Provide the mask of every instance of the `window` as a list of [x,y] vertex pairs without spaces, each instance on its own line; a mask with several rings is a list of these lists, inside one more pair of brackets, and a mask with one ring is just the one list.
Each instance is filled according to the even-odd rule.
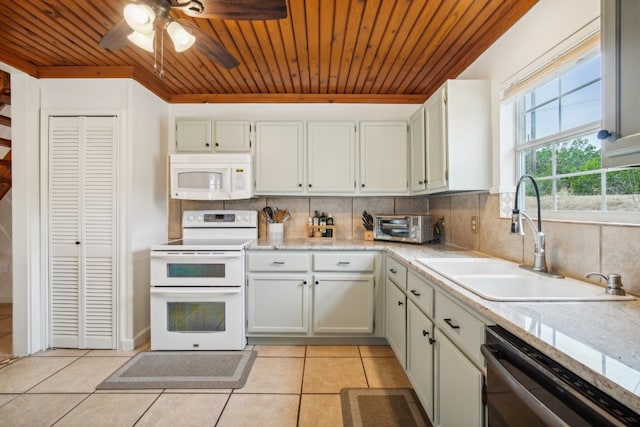
[[[528,86],[523,88],[515,95],[517,176],[527,173],[536,178],[540,192],[542,209],[554,211],[601,211],[640,212],[640,168],[616,169],[601,169],[601,143],[596,137],[601,125],[601,78],[599,49],[595,49],[554,70]],[[533,188],[528,181],[523,181],[525,187],[523,205],[525,209],[535,207]]]

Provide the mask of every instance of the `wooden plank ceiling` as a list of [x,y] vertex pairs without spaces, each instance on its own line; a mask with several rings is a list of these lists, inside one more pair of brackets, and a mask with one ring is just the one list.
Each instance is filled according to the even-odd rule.
[[538,0],[287,0],[288,18],[280,20],[258,21],[209,20],[186,17],[179,11],[171,10],[172,17],[188,19],[219,41],[239,60],[240,65],[230,70],[217,66],[195,49],[176,54],[167,36],[164,45],[164,79],[153,73],[155,55],[130,44],[122,50],[111,51],[100,48],[97,43],[105,33],[122,19],[122,10],[128,0],[40,0],[18,1],[2,0],[0,4],[0,61],[38,78],[107,77],[131,77],[168,102],[340,102],[419,103],[424,101],[447,79],[456,77],[535,4]]

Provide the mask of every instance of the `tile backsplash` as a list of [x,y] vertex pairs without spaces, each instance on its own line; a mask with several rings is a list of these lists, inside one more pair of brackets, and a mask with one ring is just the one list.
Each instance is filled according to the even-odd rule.
[[[640,264],[637,259],[640,252],[640,225],[617,225],[609,224],[543,220],[542,229],[546,236],[546,256],[548,268],[559,272],[569,277],[583,280],[586,273],[596,271],[606,274],[613,273],[621,274],[624,287],[629,293],[640,296]],[[500,218],[500,196],[486,193],[467,194],[433,197],[429,199],[430,214],[436,217],[445,217],[445,242],[498,257],[521,263],[532,264],[534,244],[531,233],[527,229],[525,237],[510,235],[510,219]],[[478,215],[478,234],[471,233],[470,220],[473,215]],[[595,277],[591,282],[600,283]]]
[[[509,235],[510,219],[500,218],[500,196],[486,193],[468,193],[454,195],[412,198],[374,197],[359,198],[341,197],[261,197],[248,200],[230,201],[184,201],[170,200],[169,238],[181,238],[181,214],[183,210],[196,209],[248,209],[260,211],[266,206],[276,206],[291,211],[291,220],[285,224],[285,238],[305,238],[307,218],[316,210],[332,214],[337,228],[336,239],[363,239],[364,229],[361,224],[361,215],[363,210],[373,213],[398,214],[430,214],[436,219],[444,217],[443,242],[516,262],[531,264],[533,260],[533,242],[531,233],[527,229],[525,237]],[[640,225],[622,225],[544,220],[543,225],[546,241],[548,267],[569,277],[584,279],[585,274],[592,271],[621,274],[625,290],[640,297],[640,264],[637,260],[640,249]],[[260,238],[266,237],[266,224],[261,215],[259,226]],[[471,216],[477,216],[478,233],[471,233]],[[594,277],[593,282],[600,283]]]
[[[313,216],[315,210],[333,215],[337,239],[363,239],[364,233],[361,216],[364,210],[370,213],[397,214],[427,214],[430,206],[427,198],[365,197],[361,198],[341,197],[259,197],[254,199],[230,201],[211,201],[169,200],[169,227],[168,234],[170,239],[181,238],[181,219],[183,210],[204,209],[241,209],[262,211],[265,206],[270,206],[288,210],[292,216],[285,224],[285,238],[307,238],[306,229],[308,217]],[[266,238],[266,222],[260,214],[259,227],[259,237]]]

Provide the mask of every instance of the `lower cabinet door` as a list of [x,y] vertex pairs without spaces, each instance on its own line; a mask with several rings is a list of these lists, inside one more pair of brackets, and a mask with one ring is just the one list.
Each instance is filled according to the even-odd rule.
[[437,353],[436,364],[437,373],[436,390],[438,413],[438,425],[444,427],[452,427],[483,426],[484,422],[482,399],[483,376],[481,371],[474,365],[467,358],[443,333],[436,328],[435,335]]
[[398,288],[391,280],[386,279],[386,308],[385,312],[386,316],[386,339],[396,355],[403,368],[406,368],[406,297],[403,291]]
[[247,305],[248,333],[305,333],[309,331],[308,321],[309,289],[308,277],[306,274],[298,275],[266,274],[248,274]]
[[413,302],[408,301],[407,326],[407,374],[421,403],[431,422],[434,423],[434,401],[433,397],[434,387],[434,352],[433,323],[426,316]]
[[375,296],[373,275],[357,275],[315,275],[313,284],[313,331],[317,333],[372,333],[374,329],[374,304]]

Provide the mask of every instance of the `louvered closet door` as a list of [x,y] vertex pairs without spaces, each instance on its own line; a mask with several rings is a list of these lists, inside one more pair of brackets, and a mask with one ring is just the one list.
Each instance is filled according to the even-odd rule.
[[51,343],[52,347],[91,348],[115,348],[115,342],[115,175],[115,157],[117,117],[49,117],[49,221],[50,252],[49,269],[51,320]]

